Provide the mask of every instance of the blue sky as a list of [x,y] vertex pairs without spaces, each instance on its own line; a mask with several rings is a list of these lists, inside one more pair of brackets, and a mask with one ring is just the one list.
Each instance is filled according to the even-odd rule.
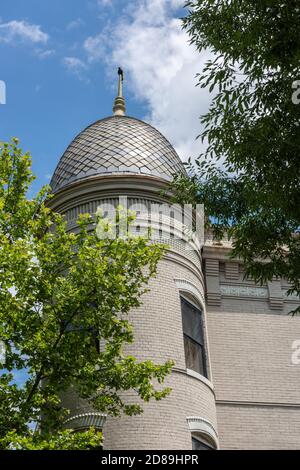
[[179,18],[183,13],[181,0],[25,0],[1,0],[0,15],[0,79],[6,83],[6,105],[0,105],[0,140],[5,141],[14,136],[19,138],[23,149],[31,152],[33,159],[33,169],[37,177],[34,189],[47,184],[60,156],[75,135],[92,122],[111,114],[117,83],[116,66],[121,65],[125,70],[125,90],[127,105],[127,114],[146,120],[154,125],[168,137],[183,159],[197,154],[198,149],[195,139],[200,130],[198,117],[207,107],[208,97],[195,88],[195,73],[201,70],[205,58],[192,49],[185,34],[182,30]]

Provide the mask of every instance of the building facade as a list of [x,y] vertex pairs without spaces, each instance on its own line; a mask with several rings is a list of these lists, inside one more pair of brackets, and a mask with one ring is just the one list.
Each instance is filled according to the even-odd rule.
[[[172,388],[171,395],[161,401],[143,404],[144,412],[139,416],[118,418],[106,417],[93,411],[85,401],[79,400],[71,390],[64,398],[64,403],[71,411],[67,426],[77,429],[93,425],[104,430],[104,449],[295,449],[300,447],[300,318],[287,315],[299,303],[298,299],[285,295],[288,287],[284,280],[275,279],[266,285],[258,286],[244,276],[242,262],[229,259],[230,245],[229,241],[215,242],[208,233],[197,233],[192,237],[182,230],[183,208],[171,206],[167,192],[163,193],[175,172],[185,172],[184,167],[172,146],[158,130],[139,120],[125,116],[125,101],[122,95],[122,77],[120,73],[118,94],[114,107],[114,115],[96,122],[80,133],[69,146],[59,162],[51,182],[54,194],[51,207],[65,215],[70,230],[76,229],[76,220],[80,213],[95,213],[99,206],[109,215],[121,201],[137,213],[136,232],[141,233],[148,228],[150,218],[154,237],[168,242],[170,248],[159,264],[158,276],[150,281],[150,291],[143,296],[142,306],[131,312],[130,319],[134,325],[135,341],[127,350],[141,360],[150,359],[160,364],[171,358],[176,362],[173,370],[165,383]],[[183,225],[193,226],[197,214],[190,212]],[[134,392],[125,394],[126,400],[136,402]]]

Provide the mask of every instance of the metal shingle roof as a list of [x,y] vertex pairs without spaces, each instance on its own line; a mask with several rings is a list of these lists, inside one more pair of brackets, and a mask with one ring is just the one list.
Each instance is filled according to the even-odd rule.
[[131,173],[158,176],[167,180],[171,180],[174,173],[185,171],[182,163],[173,147],[159,131],[148,124],[135,118],[124,116],[112,116],[96,122],[85,129],[73,140],[61,158],[58,164],[51,181],[52,191],[56,191],[75,181],[100,174],[120,173]]

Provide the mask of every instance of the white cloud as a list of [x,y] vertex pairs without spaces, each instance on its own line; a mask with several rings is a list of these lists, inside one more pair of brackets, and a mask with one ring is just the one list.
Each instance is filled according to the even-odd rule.
[[87,80],[84,73],[87,69],[87,65],[81,59],[74,57],[64,57],[62,61],[66,68],[72,73],[77,76],[80,80],[84,80],[87,81]]
[[55,50],[51,49],[47,50],[42,50],[38,49],[37,51],[36,49],[36,53],[40,59],[45,59],[54,55],[55,54]]
[[81,60],[75,57],[65,57],[63,60],[64,65],[71,70],[76,70],[80,69],[81,70],[86,69],[86,64]]
[[103,58],[106,56],[108,43],[107,42],[107,35],[104,33],[106,32],[102,32],[96,36],[87,38],[84,43],[84,48],[88,55],[88,60],[89,62],[93,62]]
[[29,23],[25,21],[18,21],[14,20],[6,23],[0,23],[0,42],[10,43],[14,44],[14,43],[19,41],[24,42],[39,43],[46,44],[49,38],[48,34],[42,31],[41,26]]
[[[165,135],[175,147],[182,159],[198,156],[202,148],[200,141],[195,140],[200,131],[199,116],[207,111],[210,99],[207,91],[195,86],[197,82],[195,75],[200,72],[204,64],[209,57],[208,52],[201,55],[188,43],[188,37],[182,29],[181,21],[176,18],[176,10],[184,3],[180,0],[136,0],[131,3],[126,15],[122,15],[120,20],[110,27],[110,31],[103,31],[97,36],[88,38],[84,45],[89,61],[105,60],[111,71],[116,66],[121,65],[125,71],[125,91],[128,86],[138,99],[147,103],[149,111],[145,118]],[[127,99],[127,106],[130,110],[130,104]]]
[[66,30],[69,31],[76,29],[84,25],[84,21],[80,18],[78,18],[68,23],[66,27]]
[[111,0],[97,0],[97,2],[98,6],[103,7],[112,6],[113,1]]

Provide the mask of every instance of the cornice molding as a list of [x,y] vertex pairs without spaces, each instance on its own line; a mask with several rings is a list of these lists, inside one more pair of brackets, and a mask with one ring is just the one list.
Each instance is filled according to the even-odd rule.
[[165,197],[160,194],[161,190],[167,190],[168,186],[168,182],[158,177],[142,175],[125,175],[119,174],[117,175],[100,175],[76,182],[54,193],[53,198],[48,202],[51,208],[56,210],[62,206],[66,207],[67,205],[82,202],[87,202],[100,197],[102,198],[116,196],[122,194],[133,197],[146,197],[147,195],[152,198],[156,196],[157,200],[161,202],[167,202],[172,193],[168,191]]

